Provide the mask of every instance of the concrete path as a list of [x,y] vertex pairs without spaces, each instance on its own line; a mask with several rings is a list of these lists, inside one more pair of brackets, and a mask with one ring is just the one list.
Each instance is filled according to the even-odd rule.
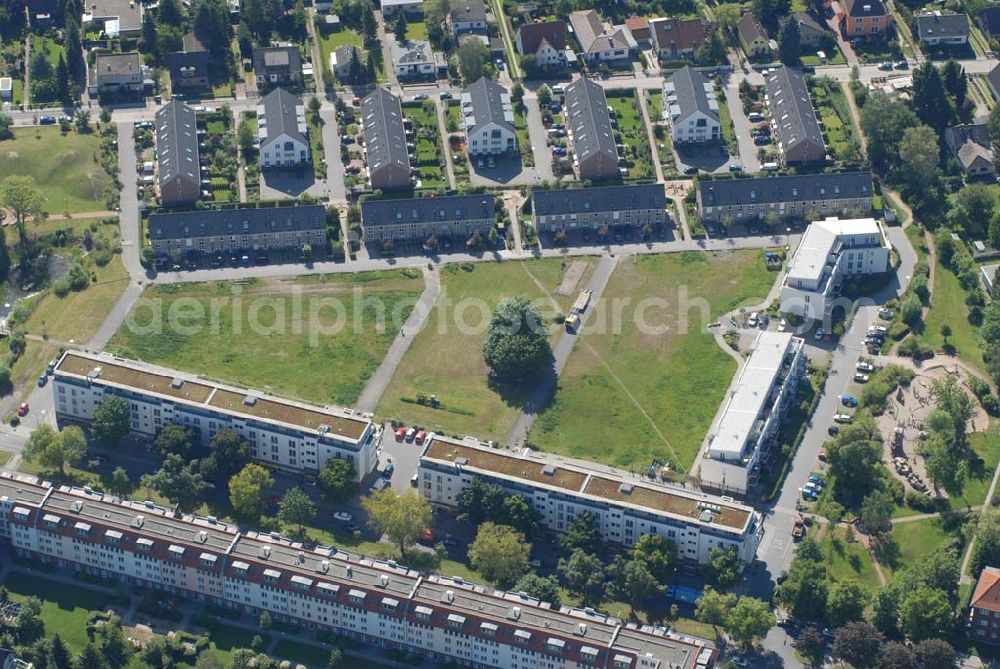
[[647,107],[643,89],[636,89],[637,100],[643,117],[649,143],[651,151],[651,155],[658,183],[664,183],[665,179],[660,159],[655,135]]
[[552,157],[547,145],[546,130],[542,121],[542,115],[536,93],[526,91],[524,98],[526,122],[534,160],[534,169],[541,181],[554,181],[556,177],[552,168]]
[[761,164],[757,152],[757,148],[753,141],[751,134],[751,124],[743,111],[742,102],[739,95],[739,85],[742,80],[741,76],[730,76],[725,83],[724,93],[737,140],[739,152],[739,161],[743,166],[744,172],[753,173],[759,172]]
[[518,446],[523,444],[540,412],[549,405],[555,391],[557,379],[565,367],[579,335],[585,328],[586,322],[604,291],[618,261],[618,256],[601,255],[587,287],[593,293],[588,307],[581,316],[581,322],[575,333],[564,329],[552,351],[554,359],[553,367],[554,373],[535,385],[530,395],[525,401],[520,414],[507,437],[506,443],[511,446]]
[[456,190],[456,181],[450,144],[448,140],[449,132],[448,134],[444,106],[444,102],[440,100],[434,100],[437,122],[445,156],[447,176],[451,190]]
[[87,350],[98,352],[103,351],[114,334],[119,330],[134,306],[141,296],[143,291],[143,284],[131,281],[95,334],[86,345]]
[[397,367],[414,339],[427,322],[434,304],[441,290],[440,273],[424,267],[425,288],[409,317],[393,342],[380,365],[369,380],[356,405],[358,411],[364,413],[373,413],[379,401],[394,376]]
[[377,32],[382,52],[384,66],[388,81],[388,86],[399,91],[399,82],[392,64],[392,56],[391,45],[395,43],[395,36],[393,30],[386,30],[386,25],[381,10],[374,11],[377,24]]
[[347,202],[347,190],[345,184],[346,171],[340,155],[341,148],[335,110],[325,107],[320,110],[319,114],[322,121],[322,137],[327,170],[326,182],[330,204],[343,204]]
[[117,125],[118,141],[119,179],[121,183],[119,223],[121,231],[122,261],[125,268],[133,279],[145,276],[145,272],[140,263],[141,240],[140,219],[138,208],[137,187],[137,161],[133,133],[133,123],[120,121]]

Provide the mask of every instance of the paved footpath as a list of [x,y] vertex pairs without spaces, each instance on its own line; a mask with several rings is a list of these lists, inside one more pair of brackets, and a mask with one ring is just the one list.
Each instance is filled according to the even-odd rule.
[[618,256],[601,255],[587,287],[593,293],[589,305],[581,317],[581,323],[575,332],[564,329],[553,350],[553,373],[534,386],[530,395],[525,401],[520,414],[507,437],[506,443],[512,446],[522,445],[540,412],[547,407],[555,390],[556,383],[567,362],[576,342],[596,304],[601,297],[610,277],[618,263]]
[[378,368],[369,380],[356,405],[358,411],[364,413],[374,412],[377,405],[392,379],[397,367],[416,336],[425,325],[441,289],[440,273],[425,267],[424,272],[425,288],[409,317],[397,335]]

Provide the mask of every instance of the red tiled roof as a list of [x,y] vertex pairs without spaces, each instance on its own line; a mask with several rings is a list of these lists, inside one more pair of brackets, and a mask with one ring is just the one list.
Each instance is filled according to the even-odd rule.
[[977,582],[976,588],[971,600],[970,607],[992,611],[1000,611],[1000,569],[992,567],[986,567],[982,572]]
[[562,21],[551,21],[545,22],[524,24],[519,29],[521,44],[525,54],[535,54],[543,40],[547,42],[558,51],[564,50],[566,46],[566,27]]

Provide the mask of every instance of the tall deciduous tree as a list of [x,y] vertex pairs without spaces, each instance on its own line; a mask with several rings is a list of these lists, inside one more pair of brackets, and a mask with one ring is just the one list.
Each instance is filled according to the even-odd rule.
[[480,572],[486,580],[503,589],[509,589],[528,568],[530,548],[523,535],[512,528],[487,521],[480,525],[475,539],[469,548],[468,555],[472,566]]
[[340,503],[349,498],[356,488],[355,480],[357,473],[351,461],[343,458],[330,458],[319,473],[318,478],[319,487],[325,499],[331,503]]
[[187,463],[179,456],[175,454],[171,454],[164,458],[162,467],[153,474],[144,476],[142,482],[145,487],[155,490],[172,502],[180,511],[187,512],[197,508],[205,491],[211,488],[211,484],[207,483],[195,467],[197,462]]
[[27,230],[27,226],[30,221],[36,221],[44,214],[45,198],[31,175],[11,175],[0,181],[0,204],[11,212],[14,218],[14,224],[18,233],[22,258],[30,258],[30,246]]
[[[868,142],[869,157],[874,167],[884,172],[898,164],[899,158],[899,148],[905,129],[918,125],[919,119],[904,101],[884,94],[876,94],[871,96],[861,110],[861,125]],[[1000,140],[1000,111],[997,116],[998,140]]]
[[279,520],[286,524],[295,525],[300,535],[304,533],[304,526],[315,520],[316,512],[316,505],[304,490],[298,487],[293,487],[285,493],[279,506],[278,515]]
[[717,591],[710,586],[706,586],[701,597],[697,600],[695,612],[696,619],[702,622],[716,626],[724,625],[729,612],[736,602],[736,596],[731,593],[724,593]]
[[927,60],[913,70],[913,97],[912,102],[915,113],[920,120],[940,134],[952,118],[953,112],[950,100],[946,92],[939,70],[932,61]]
[[251,463],[247,465],[230,479],[228,483],[230,502],[237,514],[246,518],[255,519],[259,516],[267,490],[273,485],[273,479],[269,471],[260,465]]
[[596,605],[603,599],[605,574],[602,562],[599,558],[580,549],[575,549],[568,558],[560,558],[558,565],[558,570],[567,589],[570,593],[580,598],[585,605]]
[[833,656],[849,663],[858,669],[866,669],[875,665],[884,638],[881,633],[866,622],[851,622],[837,630],[832,648]]
[[401,494],[388,487],[370,494],[362,500],[362,504],[369,517],[369,524],[377,532],[386,534],[399,548],[401,556],[405,555],[406,547],[416,541],[430,522],[432,514],[429,502],[413,490]]
[[756,640],[765,636],[775,623],[775,618],[768,603],[759,599],[744,596],[739,598],[727,617],[725,628],[726,632],[736,643],[745,648],[751,646]]

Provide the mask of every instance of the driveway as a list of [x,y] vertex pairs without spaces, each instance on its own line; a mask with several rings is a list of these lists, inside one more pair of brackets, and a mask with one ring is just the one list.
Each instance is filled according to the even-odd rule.
[[293,169],[262,169],[260,181],[260,200],[296,198],[306,193],[317,198],[327,195],[325,182],[315,180],[315,175],[312,165],[308,165],[301,168]]
[[729,76],[725,88],[726,102],[731,116],[738,144],[740,162],[746,172],[756,173],[760,171],[760,162],[757,155],[757,148],[751,136],[751,124],[743,111],[743,107],[739,94],[739,86],[741,78],[737,76]]

